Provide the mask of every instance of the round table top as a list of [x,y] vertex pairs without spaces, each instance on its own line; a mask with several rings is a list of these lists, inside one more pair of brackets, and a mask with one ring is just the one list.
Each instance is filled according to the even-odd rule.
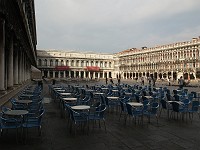
[[16,100],[17,103],[28,104],[32,102],[32,100]]
[[66,91],[61,89],[59,90],[55,90],[58,92],[62,92]]
[[119,97],[106,97],[111,100],[115,100],[119,99]]
[[132,95],[132,93],[125,92],[125,95]]
[[32,97],[34,95],[30,94],[24,94],[20,95],[20,97]]
[[90,106],[86,105],[79,105],[75,106],[70,107],[75,110],[83,110],[90,109]]
[[96,95],[103,95],[105,93],[93,93]]
[[55,87],[54,90],[59,90],[63,88],[60,87]]
[[5,115],[10,115],[17,116],[24,115],[28,114],[28,111],[26,110],[10,110],[3,113],[7,114]]
[[71,93],[58,93],[61,95],[71,95]]
[[77,98],[63,98],[63,100],[68,101],[77,101]]
[[95,90],[87,89],[85,90],[88,92],[93,92]]
[[142,103],[134,102],[128,102],[128,104],[130,104],[132,106],[139,107],[144,105]]
[[151,96],[145,96],[145,98],[150,99],[154,98]]
[[111,90],[114,92],[118,92],[120,90]]

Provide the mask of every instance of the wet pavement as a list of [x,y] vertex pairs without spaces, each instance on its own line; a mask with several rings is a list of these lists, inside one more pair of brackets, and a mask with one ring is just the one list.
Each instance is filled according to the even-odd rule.
[[[178,119],[167,118],[167,113],[163,111],[159,118],[159,122],[157,126],[155,117],[151,119],[151,123],[148,123],[148,120],[145,116],[143,125],[139,124],[134,124],[134,122],[128,120],[126,125],[125,125],[122,117],[119,122],[119,112],[106,112],[106,122],[107,132],[105,132],[103,124],[101,128],[90,126],[89,133],[78,130],[76,135],[70,134],[69,129],[68,121],[66,117],[61,117],[60,109],[58,103],[52,100],[48,92],[48,88],[45,82],[43,92],[44,100],[45,114],[43,118],[42,135],[38,136],[37,129],[30,129],[28,133],[28,137],[25,144],[23,141],[16,142],[16,136],[14,131],[8,131],[8,133],[4,133],[0,138],[0,150],[68,150],[103,150],[129,150],[133,149],[140,150],[157,150],[161,149],[170,150],[180,150],[184,149],[199,150],[200,148],[200,120],[199,116],[195,113],[193,120],[188,119],[183,121],[180,118]],[[189,91],[199,91],[198,87],[188,87]],[[105,82],[103,81],[91,83],[78,83],[80,84],[99,84]],[[171,90],[176,87],[170,86]],[[121,81],[123,82],[131,83],[128,81]],[[163,86],[161,84],[156,86]]]

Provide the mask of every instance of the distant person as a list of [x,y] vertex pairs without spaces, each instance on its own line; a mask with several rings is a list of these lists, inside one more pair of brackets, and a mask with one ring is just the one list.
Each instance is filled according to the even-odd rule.
[[56,80],[54,78],[52,81],[52,85],[55,85]]
[[144,77],[142,77],[141,80],[141,84],[144,85]]
[[168,85],[171,86],[171,81],[170,83],[171,77],[169,77],[168,80]]
[[152,77],[153,86],[155,87],[156,80],[155,76],[153,79]]
[[119,77],[118,79],[118,83],[120,86],[120,82],[121,82]]
[[114,84],[112,77],[110,79],[111,84]]
[[106,79],[106,85],[108,81],[108,80],[107,76]]
[[148,77],[149,85],[150,87],[151,85],[151,77]]
[[182,76],[181,76],[179,80],[178,79],[179,88],[181,88],[182,89],[184,85],[184,80]]

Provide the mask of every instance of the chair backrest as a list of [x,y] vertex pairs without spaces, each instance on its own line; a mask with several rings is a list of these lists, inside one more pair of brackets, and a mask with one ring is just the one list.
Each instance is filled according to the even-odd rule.
[[197,112],[199,108],[199,101],[192,101],[192,110]]
[[125,106],[124,102],[121,101],[123,100],[120,100],[120,105],[122,113],[123,112],[125,111],[124,104]]
[[197,97],[197,93],[193,91],[190,93],[194,95],[193,96],[195,99]]
[[179,108],[180,104],[174,101],[174,102],[171,103],[172,106],[172,110],[175,112],[179,112]]
[[132,108],[132,106],[130,104],[126,103],[126,105],[127,111],[129,115],[133,115]]
[[175,101],[179,101],[180,100],[178,95],[174,95],[174,97]]
[[163,109],[167,109],[167,102],[165,100],[161,99],[160,102]]
[[151,108],[151,114],[157,114],[157,113],[159,106],[158,102],[153,102]]
[[99,118],[104,118],[105,110],[106,112],[106,105],[100,105],[96,111],[98,115]]
[[166,93],[166,97],[168,101],[171,101],[171,97],[170,93]]

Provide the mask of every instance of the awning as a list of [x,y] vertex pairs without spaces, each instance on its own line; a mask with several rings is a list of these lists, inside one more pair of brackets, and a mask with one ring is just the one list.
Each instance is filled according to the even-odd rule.
[[59,71],[63,71],[68,70],[71,68],[68,66],[57,66],[56,65],[55,70]]
[[86,69],[88,71],[99,71],[100,69],[100,67],[96,66],[87,66]]

